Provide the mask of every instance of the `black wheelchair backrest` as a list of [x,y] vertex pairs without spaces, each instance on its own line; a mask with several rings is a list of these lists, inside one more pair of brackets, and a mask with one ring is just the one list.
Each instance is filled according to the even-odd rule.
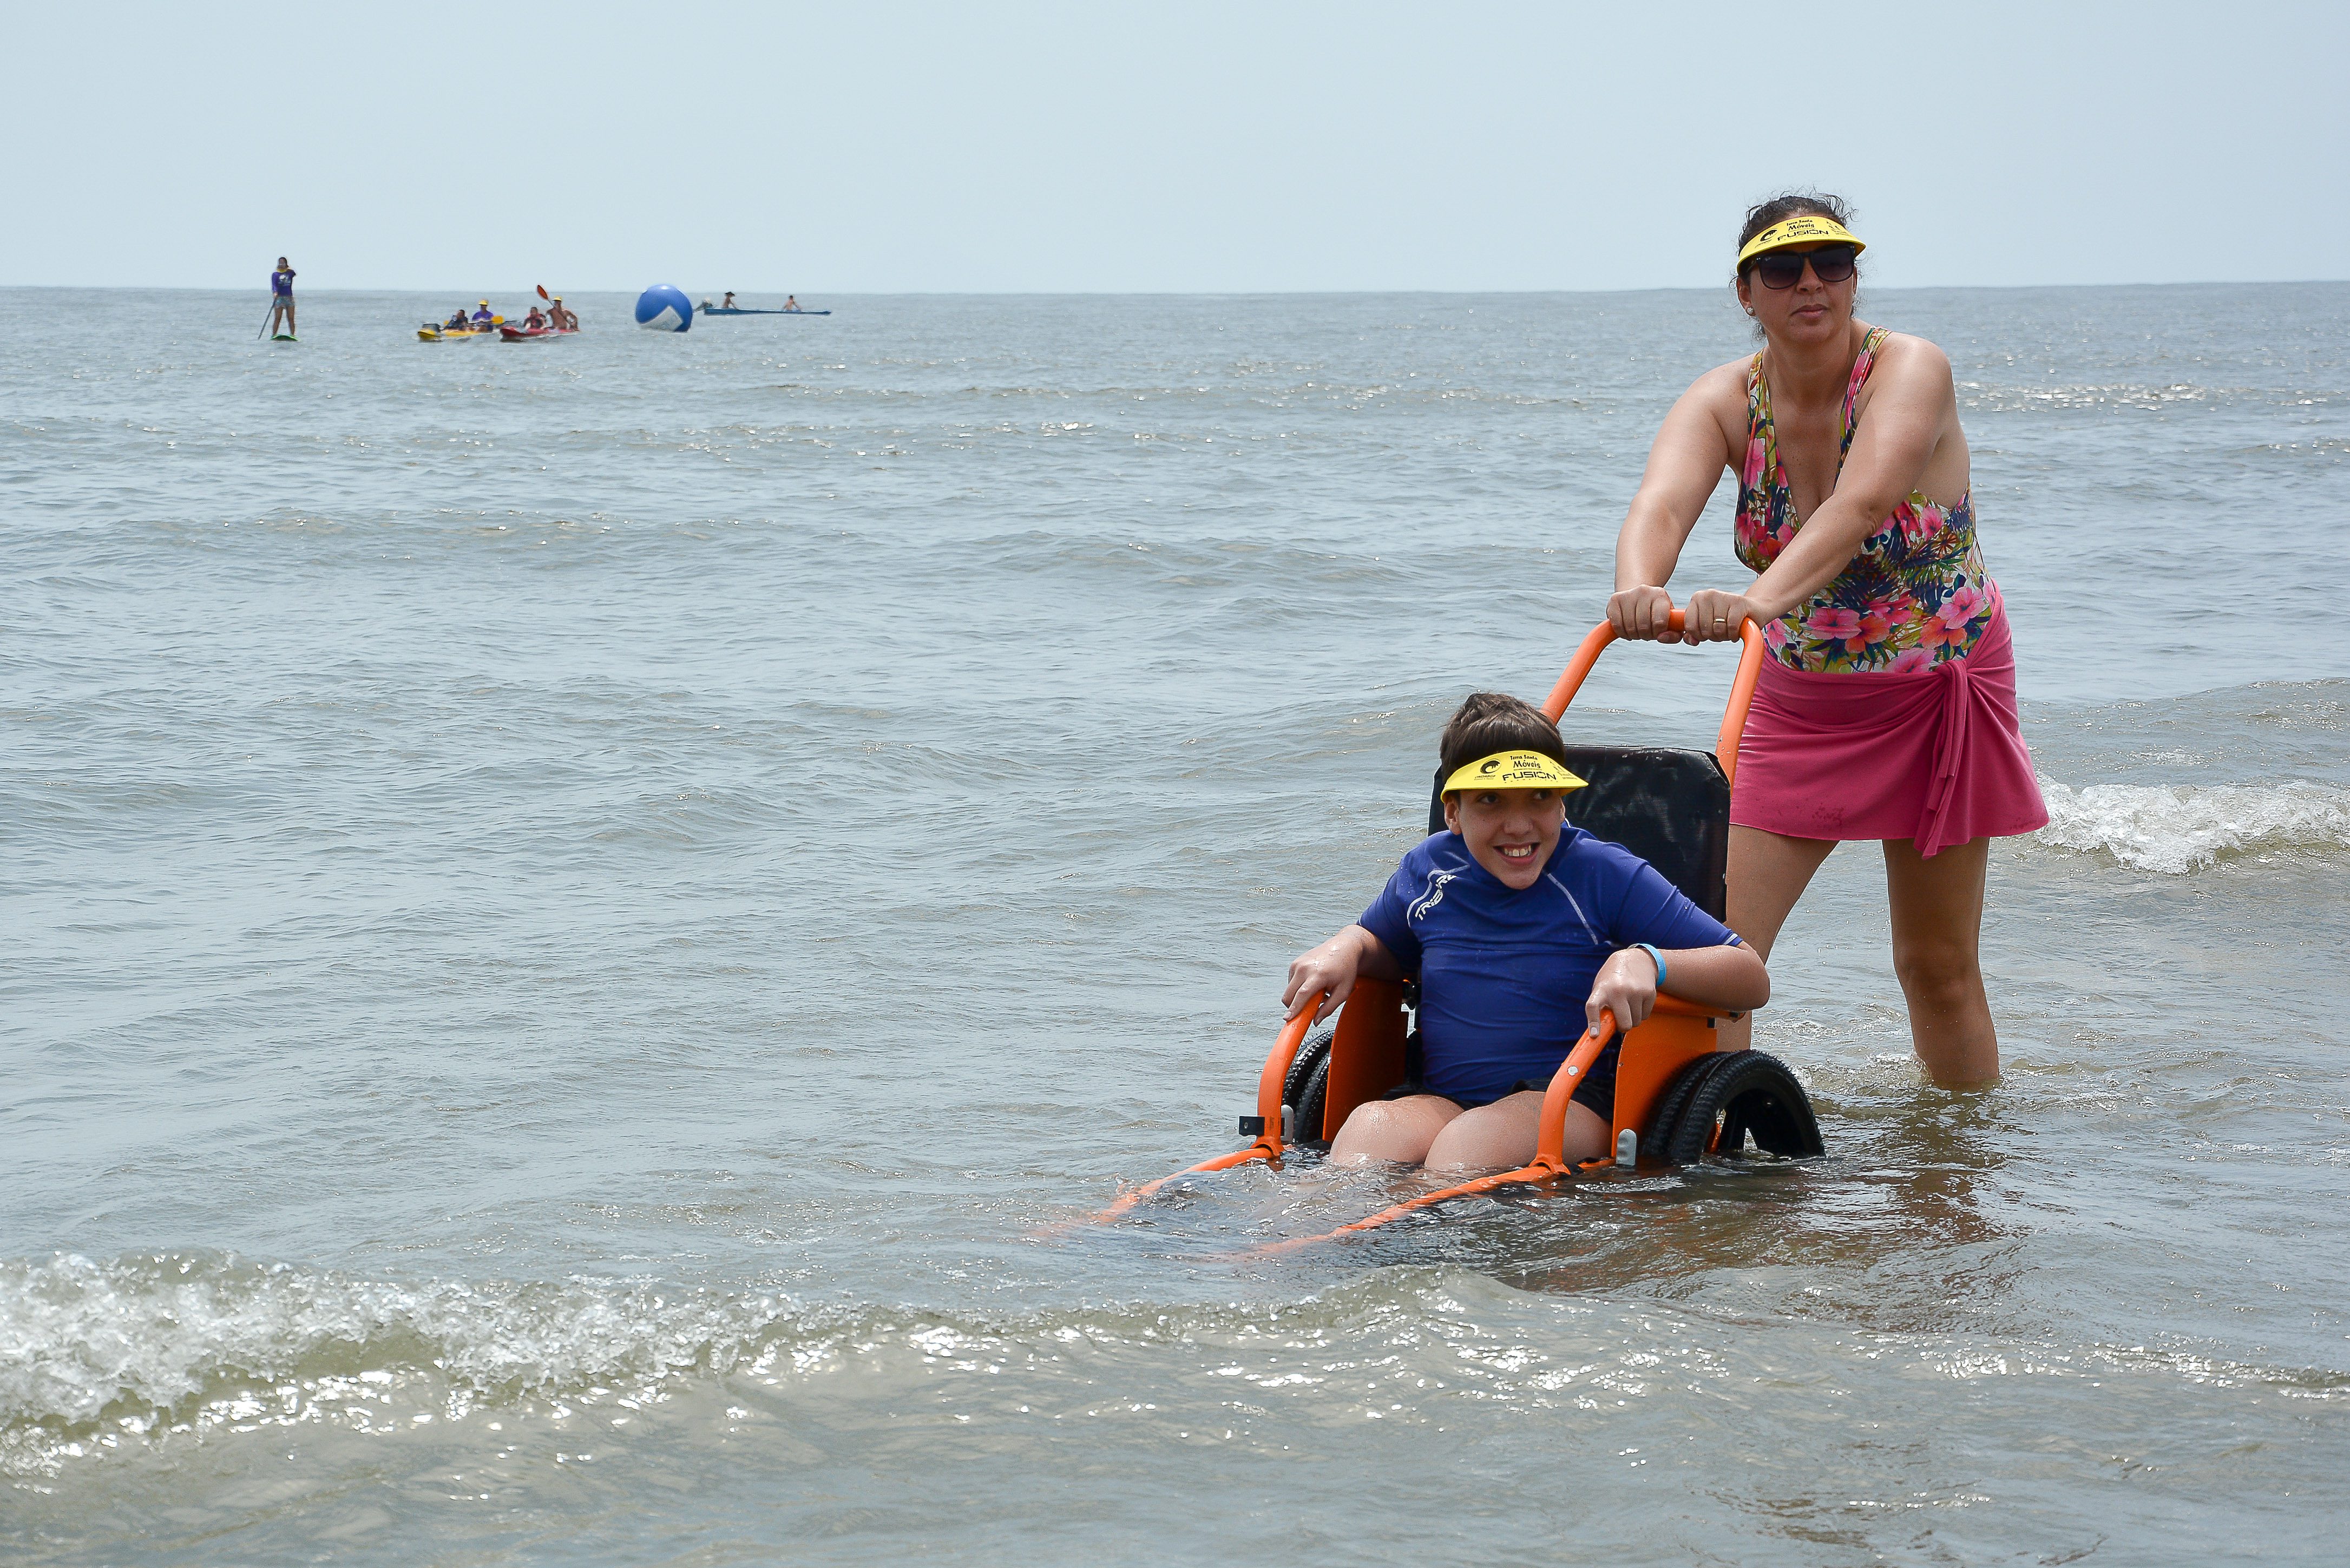
[[[1596,837],[1613,841],[1647,862],[1716,920],[1725,918],[1730,784],[1712,753],[1680,749],[1570,744],[1564,749],[1568,767],[1588,785],[1566,795],[1566,821]],[[1440,767],[1431,794],[1429,832],[1445,832],[1441,792],[1444,774]]]

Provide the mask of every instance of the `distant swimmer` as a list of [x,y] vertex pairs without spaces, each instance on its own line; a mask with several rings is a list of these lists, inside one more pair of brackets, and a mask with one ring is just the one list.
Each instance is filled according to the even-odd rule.
[[726,291],[719,309],[733,309],[737,308],[735,305],[735,294],[732,291]]
[[286,256],[280,255],[271,277],[273,301],[267,330],[273,335],[277,334],[279,322],[282,317],[285,335],[291,336],[296,333],[293,287],[296,274]]

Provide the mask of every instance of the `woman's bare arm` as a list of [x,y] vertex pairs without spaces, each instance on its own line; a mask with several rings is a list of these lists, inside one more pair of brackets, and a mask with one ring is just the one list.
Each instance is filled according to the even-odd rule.
[[1691,385],[1669,412],[1651,448],[1642,479],[1619,533],[1616,555],[1615,592],[1608,604],[1608,618],[1619,635],[1645,639],[1661,634],[1673,606],[1666,588],[1687,539],[1733,457],[1724,432],[1721,406],[1725,396],[1742,395],[1742,361],[1715,369]]
[[1874,390],[1869,408],[1830,497],[1820,504],[1766,571],[1742,595],[1706,589],[1691,596],[1685,640],[1732,639],[1742,618],[1768,622],[1800,606],[1843,571],[1864,542],[1898,504],[1921,487],[1929,462],[1956,419],[1955,393],[1949,361],[1940,349],[1923,339],[1904,337],[1888,346],[1870,377]]

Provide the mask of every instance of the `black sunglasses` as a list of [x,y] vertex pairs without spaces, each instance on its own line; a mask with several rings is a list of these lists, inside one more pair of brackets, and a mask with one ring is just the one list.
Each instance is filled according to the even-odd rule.
[[1857,253],[1849,245],[1831,245],[1807,252],[1773,252],[1756,258],[1752,270],[1765,286],[1778,291],[1794,286],[1799,281],[1807,262],[1822,284],[1844,283],[1855,275]]

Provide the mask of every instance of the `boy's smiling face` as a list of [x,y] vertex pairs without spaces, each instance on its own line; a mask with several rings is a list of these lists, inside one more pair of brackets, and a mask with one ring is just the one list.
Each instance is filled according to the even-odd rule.
[[1555,849],[1563,830],[1565,802],[1561,792],[1548,787],[1457,791],[1443,797],[1446,825],[1462,837],[1474,861],[1512,890],[1523,890],[1534,885]]

